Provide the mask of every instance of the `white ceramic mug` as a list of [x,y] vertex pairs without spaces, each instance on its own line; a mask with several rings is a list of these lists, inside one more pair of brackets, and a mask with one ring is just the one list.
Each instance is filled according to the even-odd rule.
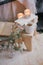
[[28,33],[33,33],[36,28],[36,24],[35,23],[30,26],[28,26],[28,25],[24,27],[27,34]]

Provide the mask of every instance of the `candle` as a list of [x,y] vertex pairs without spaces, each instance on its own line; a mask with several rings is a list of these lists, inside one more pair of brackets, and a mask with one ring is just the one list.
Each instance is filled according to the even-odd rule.
[[24,14],[22,13],[18,13],[17,16],[18,19],[24,17]]
[[24,13],[26,16],[30,16],[31,12],[30,9],[26,9],[25,8]]

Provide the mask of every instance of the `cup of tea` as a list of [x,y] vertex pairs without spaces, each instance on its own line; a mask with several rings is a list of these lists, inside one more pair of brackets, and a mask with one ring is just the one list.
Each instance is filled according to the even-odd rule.
[[30,23],[24,27],[27,34],[28,32],[29,34],[33,32],[34,32],[34,26],[35,28],[34,24]]

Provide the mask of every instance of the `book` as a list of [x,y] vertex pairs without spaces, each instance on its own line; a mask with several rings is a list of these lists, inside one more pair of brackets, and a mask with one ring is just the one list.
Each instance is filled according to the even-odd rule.
[[11,33],[11,28],[12,30],[11,26],[15,23],[11,22],[0,22],[0,36],[9,36]]

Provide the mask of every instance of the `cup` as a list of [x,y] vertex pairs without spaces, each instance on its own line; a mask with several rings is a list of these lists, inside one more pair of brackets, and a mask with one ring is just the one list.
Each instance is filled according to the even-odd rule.
[[33,33],[36,26],[34,26],[36,25],[31,23],[29,24],[24,27],[27,34],[28,33],[30,34]]

